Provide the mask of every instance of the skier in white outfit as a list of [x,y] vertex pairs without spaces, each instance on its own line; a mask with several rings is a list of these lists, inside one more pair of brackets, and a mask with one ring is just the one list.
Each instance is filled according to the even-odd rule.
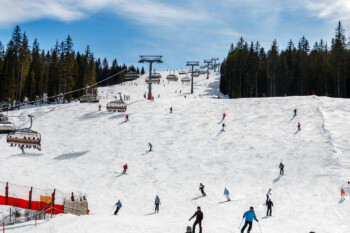
[[228,195],[230,195],[229,191],[225,188],[224,193],[225,197],[226,195],[227,201],[231,201],[230,196]]
[[267,199],[266,202],[270,199],[269,196],[272,195],[271,191],[271,187],[266,194]]

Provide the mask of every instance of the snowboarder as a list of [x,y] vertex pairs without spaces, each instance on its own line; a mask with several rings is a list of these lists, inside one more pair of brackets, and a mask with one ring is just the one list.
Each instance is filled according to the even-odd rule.
[[296,117],[297,113],[297,109],[294,109],[294,117]]
[[271,187],[266,194],[267,200],[266,198],[266,203],[269,199],[269,196],[272,195],[271,191]]
[[266,216],[271,216],[272,215],[272,211],[273,203],[271,200],[272,199],[268,199],[266,203],[267,208],[267,212]]
[[128,113],[125,117],[125,122],[127,122],[129,120]]
[[200,189],[203,196],[206,196],[206,193],[204,191],[204,187],[205,187],[201,182],[199,188]]
[[122,206],[121,202],[120,201],[119,199],[117,203],[116,202],[116,207],[117,207],[114,213],[114,215],[117,215],[119,211]]
[[152,147],[153,147],[151,143],[149,143],[149,151],[152,151]]
[[228,190],[226,188],[225,186],[224,195],[225,197],[226,195],[227,201],[231,201],[229,194],[230,196],[230,194]]
[[156,195],[155,202],[155,213],[158,213],[159,211],[159,205],[161,204],[160,199],[158,196],[159,195]]
[[125,174],[127,172],[128,166],[126,163],[123,167],[123,174]]
[[244,219],[245,217],[245,224],[241,230],[241,233],[243,233],[246,227],[249,225],[248,230],[247,232],[250,233],[251,229],[252,229],[252,225],[253,221],[254,220],[258,222],[258,221],[255,214],[254,209],[253,207],[250,207],[250,210],[245,212],[243,216]]
[[284,175],[284,166],[282,162],[281,161],[279,166],[280,170],[280,176]]
[[172,113],[172,107],[170,107],[170,113]]
[[223,115],[222,121],[225,119],[226,115],[224,112]]
[[195,228],[198,223],[199,225],[199,233],[202,233],[202,225],[201,225],[203,218],[203,214],[200,207],[198,205],[197,210],[194,214],[189,220],[189,221],[196,216],[196,220],[193,225],[193,233],[195,233]]
[[223,123],[222,126],[222,131],[226,131],[224,130],[225,126],[225,123]]
[[101,105],[99,105],[99,111],[101,111]]
[[24,145],[21,145],[20,147],[22,154],[25,154],[24,147]]
[[301,125],[299,121],[297,127],[298,127],[298,131],[302,130],[301,129]]
[[341,201],[344,201],[345,199],[345,190],[343,189],[341,189]]

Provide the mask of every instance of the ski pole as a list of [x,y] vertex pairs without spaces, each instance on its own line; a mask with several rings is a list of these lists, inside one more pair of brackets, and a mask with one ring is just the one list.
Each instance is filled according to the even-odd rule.
[[244,218],[243,218],[238,228],[239,230],[243,222]]
[[262,233],[259,222],[258,221],[259,230],[260,228],[260,233]]

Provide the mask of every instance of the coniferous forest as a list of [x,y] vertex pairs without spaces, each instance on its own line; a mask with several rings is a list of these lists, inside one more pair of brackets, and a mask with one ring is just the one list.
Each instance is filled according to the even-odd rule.
[[[109,65],[107,59],[96,59],[88,44],[84,53],[74,51],[74,44],[72,38],[68,35],[64,41],[56,43],[50,51],[42,50],[36,38],[31,46],[26,33],[22,33],[20,27],[16,26],[13,31],[11,38],[6,47],[0,42],[0,100],[9,104],[16,104],[43,98],[45,96],[53,96],[86,87],[104,79],[125,69],[138,72],[140,71],[132,66],[127,68],[125,64],[120,66],[115,58],[111,65]],[[113,85],[124,82],[125,71],[122,73],[100,84],[99,86]],[[63,97],[69,101],[86,93],[86,89],[67,95]],[[89,93],[96,92],[96,87],[87,89]]]
[[241,37],[235,46],[232,44],[228,54],[221,66],[221,74],[220,91],[232,98],[247,97],[307,95],[315,94],[320,96],[341,97],[350,97],[350,44],[347,40],[342,23],[339,21],[335,30],[335,35],[329,46],[324,40],[313,43],[312,49],[309,42],[304,36],[295,44],[291,39],[284,50],[280,50],[277,42],[275,39],[267,52],[258,42],[254,42],[248,43]]

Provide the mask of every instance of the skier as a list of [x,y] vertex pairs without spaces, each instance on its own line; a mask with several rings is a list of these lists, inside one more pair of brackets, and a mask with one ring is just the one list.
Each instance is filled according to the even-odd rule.
[[101,105],[99,105],[99,111],[101,111]]
[[299,121],[297,127],[298,127],[298,131],[302,130],[301,129],[301,125]]
[[116,204],[117,207],[115,213],[114,211],[114,215],[117,215],[118,213],[118,212],[122,206],[121,202],[120,201],[119,199],[118,202]]
[[172,107],[170,107],[170,113],[172,113]]
[[296,117],[297,113],[297,109],[294,109],[294,117]]
[[123,174],[125,174],[128,168],[128,165],[126,163],[123,167]]
[[344,201],[345,199],[345,190],[343,189],[341,189],[341,201]]
[[220,99],[220,94],[218,94],[218,99]]
[[222,121],[225,119],[226,115],[224,112],[223,115]]
[[281,161],[279,166],[280,170],[280,176],[284,175],[284,166]]
[[271,187],[266,194],[267,200],[266,198],[266,203],[269,199],[269,196],[272,195],[271,191]]
[[129,120],[128,113],[125,117],[125,122],[127,122]]
[[226,188],[225,186],[224,195],[226,196],[227,200],[227,201],[231,201],[231,200],[229,195],[231,194],[229,192]]
[[24,145],[21,145],[20,147],[22,154],[25,154],[24,147]]
[[241,230],[241,233],[243,233],[246,227],[249,225],[248,229],[248,233],[250,233],[251,229],[252,229],[252,225],[253,221],[254,220],[258,222],[258,221],[255,214],[254,209],[253,207],[250,207],[250,210],[245,212],[243,216],[244,219],[245,217],[245,224]]
[[201,182],[199,188],[200,189],[203,196],[206,196],[206,193],[204,191],[204,187],[205,187]]
[[198,205],[197,210],[194,214],[189,220],[189,221],[196,216],[196,220],[193,225],[193,233],[195,233],[195,228],[198,223],[199,225],[199,229],[200,229],[199,233],[202,233],[202,225],[201,225],[203,218],[203,214],[200,207]]
[[159,195],[156,195],[155,202],[155,213],[158,213],[159,211],[159,205],[161,204],[160,199],[158,196]]
[[266,203],[267,208],[267,212],[266,216],[271,216],[272,215],[272,211],[273,203],[270,198],[269,200],[268,198],[268,201]]
[[222,126],[222,131],[226,131],[224,130],[225,126],[225,123],[223,123]]
[[152,151],[152,147],[153,147],[151,143],[149,143],[149,151]]

